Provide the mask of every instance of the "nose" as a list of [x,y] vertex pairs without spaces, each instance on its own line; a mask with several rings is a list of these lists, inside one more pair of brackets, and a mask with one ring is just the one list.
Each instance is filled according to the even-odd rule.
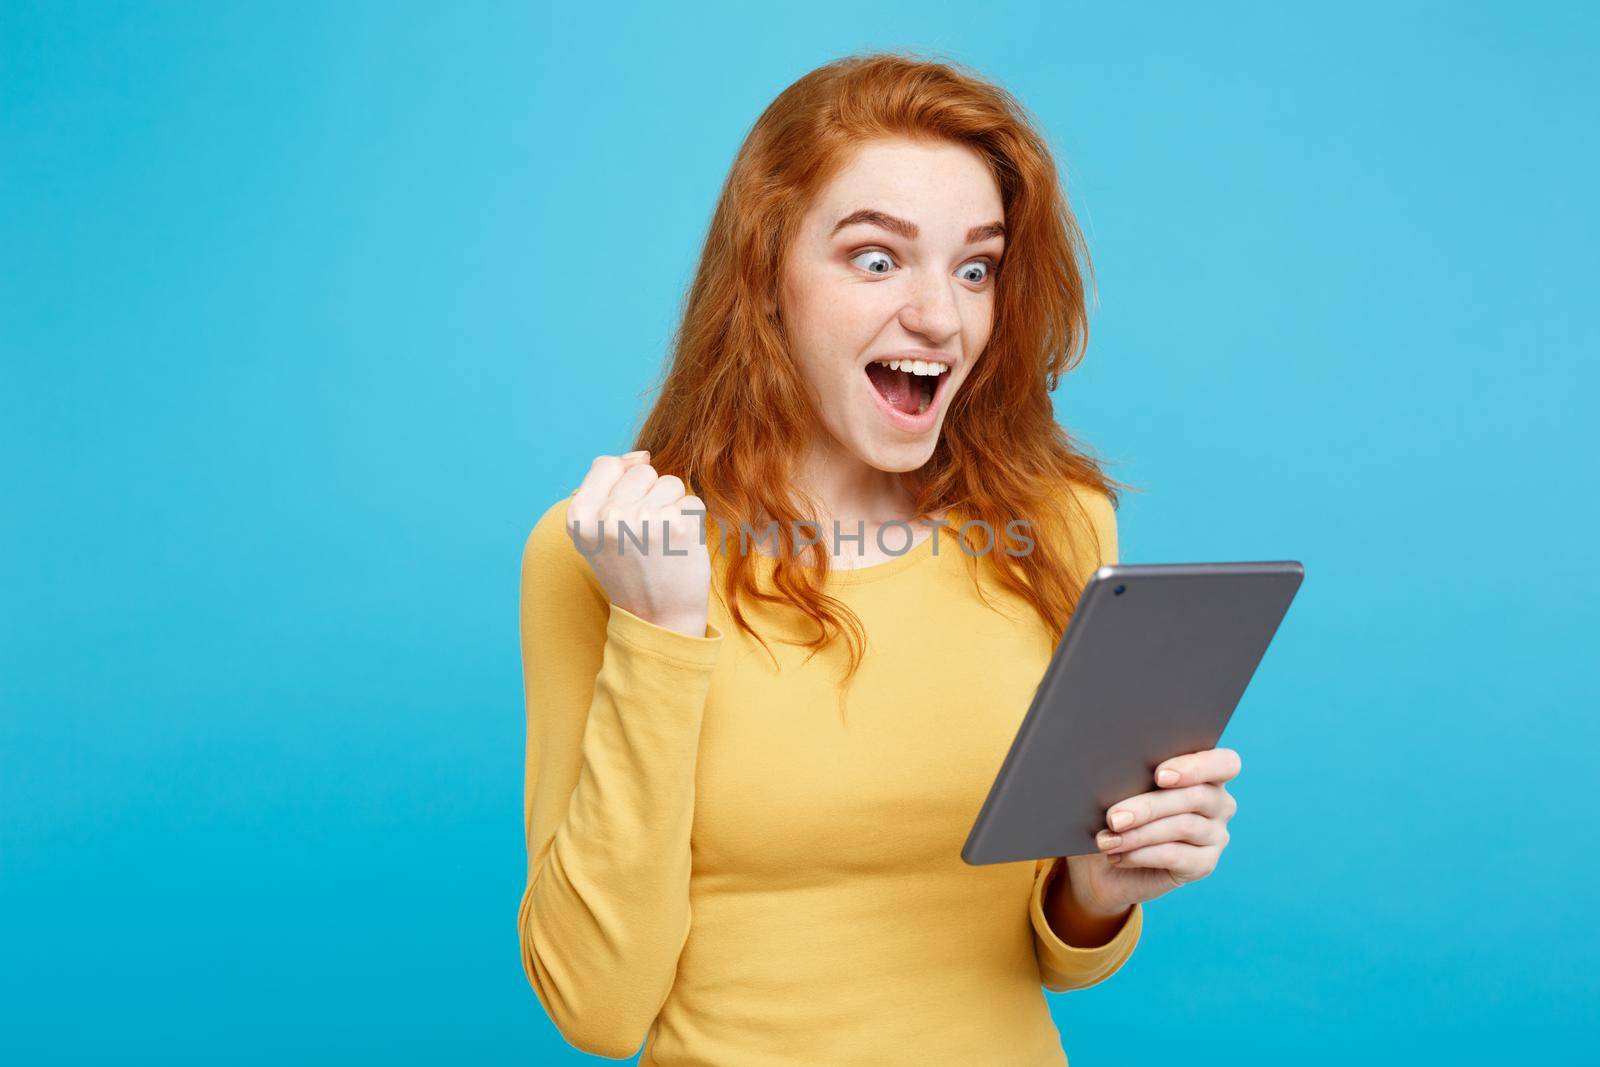
[[959,332],[961,326],[960,309],[951,287],[953,280],[934,272],[924,272],[916,282],[914,290],[900,312],[900,321],[907,330],[923,335],[934,345],[940,345]]

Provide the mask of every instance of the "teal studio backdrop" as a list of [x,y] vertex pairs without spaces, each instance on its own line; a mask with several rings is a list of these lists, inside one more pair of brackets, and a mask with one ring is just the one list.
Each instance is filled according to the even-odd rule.
[[1126,495],[1119,521],[1126,562],[1299,558],[1308,579],[1223,740],[1244,757],[1231,843],[1214,875],[1151,903],[1140,949],[1109,983],[1049,999],[1073,1064],[1580,1063],[1599,1040],[1596,832],[1596,387],[1600,12],[1589,4],[847,4],[783,11],[701,6],[5,3],[0,17],[0,429],[4,480],[0,697],[0,1061],[9,1064],[579,1064],[525,984],[514,922],[525,871],[517,585],[523,540],[544,508],[575,486],[593,455],[630,448],[730,159],[761,108],[804,71],[855,50],[910,47],[968,63],[1014,90],[1050,137],[1089,239],[1100,284],[1086,361],[1055,394],[1059,418],[1144,493]]

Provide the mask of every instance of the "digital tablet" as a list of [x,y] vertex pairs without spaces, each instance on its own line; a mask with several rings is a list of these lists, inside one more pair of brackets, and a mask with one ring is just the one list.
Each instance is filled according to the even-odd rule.
[[1214,748],[1303,580],[1304,568],[1298,561],[1103,565],[1089,579],[963,848],[962,859],[974,865],[1098,853],[1095,838],[1111,805],[1130,796],[1158,789],[1153,777],[1156,766],[1174,755]]

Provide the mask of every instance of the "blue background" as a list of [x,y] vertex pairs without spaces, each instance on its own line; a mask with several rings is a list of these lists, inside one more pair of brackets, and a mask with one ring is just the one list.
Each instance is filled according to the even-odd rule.
[[0,1059],[10,1063],[576,1063],[521,975],[514,920],[524,874],[517,568],[527,530],[600,451],[625,451],[646,404],[723,175],[744,133],[771,98],[810,68],[863,47],[922,47],[974,65],[1018,93],[1055,146],[1094,253],[1100,288],[1087,361],[1056,393],[1060,419],[1135,484],[1119,517],[1126,562],[1300,558],[1309,577],[1224,740],[1244,757],[1232,843],[1215,875],[1152,903],[1140,949],[1110,983],[1050,999],[1073,1063],[1575,1062],[1599,1037],[1597,975],[1595,430],[1599,16],[1590,4],[1137,5],[844,4],[785,14],[675,4],[652,14],[598,5],[5,5],[0,17],[0,293],[3,641],[0,802]]

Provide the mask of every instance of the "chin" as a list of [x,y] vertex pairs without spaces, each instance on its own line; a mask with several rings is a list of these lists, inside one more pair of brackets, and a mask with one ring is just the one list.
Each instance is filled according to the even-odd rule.
[[857,455],[863,462],[876,469],[889,473],[905,473],[919,469],[930,459],[938,442],[938,434],[937,430],[921,440],[897,442],[874,441],[863,450],[857,450]]

